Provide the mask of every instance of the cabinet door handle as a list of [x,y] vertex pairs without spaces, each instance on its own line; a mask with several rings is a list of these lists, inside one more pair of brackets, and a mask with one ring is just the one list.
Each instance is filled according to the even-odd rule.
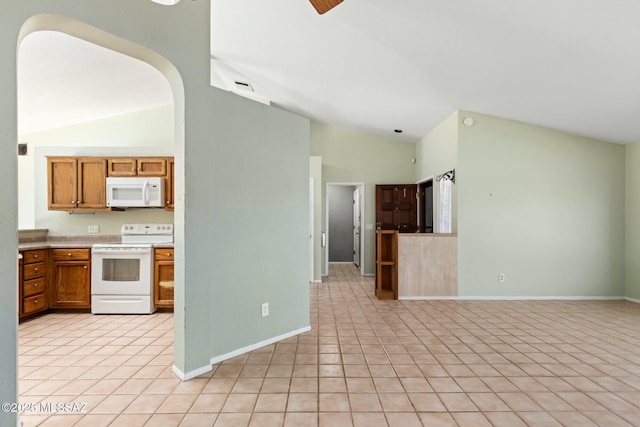
[[38,254],[34,254],[33,256],[34,258],[38,258]]
[[171,254],[169,253],[167,253],[166,256],[171,256]]
[[37,283],[36,283],[32,286],[37,287],[40,285]]
[[38,302],[37,298],[35,301],[34,299],[34,303],[37,304]]
[[84,268],[85,269],[87,269],[89,267],[85,265]]
[[70,257],[73,255],[70,253],[66,254]]
[[35,270],[33,271],[38,272],[39,270],[39,268],[37,267],[33,269]]

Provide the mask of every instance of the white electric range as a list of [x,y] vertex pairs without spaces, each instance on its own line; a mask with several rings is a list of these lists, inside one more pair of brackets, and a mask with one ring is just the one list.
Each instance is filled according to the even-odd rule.
[[124,224],[121,228],[121,242],[94,244],[92,250],[91,293],[92,291],[91,311],[95,314],[149,314],[155,311],[153,292],[153,260],[152,249],[154,244],[167,243],[173,243],[173,224]]

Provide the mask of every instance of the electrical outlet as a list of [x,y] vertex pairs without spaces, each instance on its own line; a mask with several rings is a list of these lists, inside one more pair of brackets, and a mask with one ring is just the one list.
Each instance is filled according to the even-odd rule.
[[504,273],[500,273],[499,276],[499,282],[505,282],[505,275]]
[[95,234],[100,232],[100,226],[98,225],[89,225],[88,228],[88,233],[90,233]]
[[269,315],[269,303],[263,303],[262,306],[262,317],[265,317]]

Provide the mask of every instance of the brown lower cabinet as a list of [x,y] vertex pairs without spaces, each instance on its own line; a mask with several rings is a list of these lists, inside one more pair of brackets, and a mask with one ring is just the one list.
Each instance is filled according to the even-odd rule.
[[154,303],[157,308],[174,308],[174,248],[156,248],[154,251]]
[[397,299],[398,294],[397,285],[398,271],[397,248],[397,233],[412,233],[418,231],[417,212],[417,184],[390,184],[388,185],[376,185],[376,243],[375,250],[376,258],[375,281],[375,291],[378,299]]
[[47,250],[43,249],[25,251],[21,252],[22,256],[19,265],[19,317],[23,317],[43,311],[48,308],[46,267],[47,255]]
[[376,230],[376,260],[375,283],[375,293],[378,299],[397,299],[398,295],[398,290],[397,286],[398,280],[398,232],[395,230]]
[[[56,309],[91,309],[91,248],[69,248],[67,249],[42,249],[21,251],[22,257],[19,262],[19,280],[18,284],[19,296],[18,312],[20,318],[44,311],[49,308]],[[174,308],[174,248],[154,248],[154,303],[157,308]]]
[[68,308],[91,308],[91,297],[90,284],[91,272],[90,249],[86,248],[80,249],[52,249],[51,253],[52,257],[53,272],[52,277],[52,288],[50,294],[50,307],[59,309]]

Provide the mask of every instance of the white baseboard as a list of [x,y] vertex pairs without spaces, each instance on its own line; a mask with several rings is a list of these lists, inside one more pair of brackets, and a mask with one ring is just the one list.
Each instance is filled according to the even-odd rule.
[[300,334],[311,330],[311,326],[307,326],[297,330],[262,341],[255,344],[250,345],[228,353],[211,358],[211,365],[217,364],[223,361],[254,350],[274,343]]
[[640,299],[638,299],[628,297],[623,298],[627,301],[635,303],[640,303]]
[[[625,300],[625,297],[619,296],[539,296],[399,296],[398,300],[416,301],[427,300],[449,300],[472,301],[476,301],[523,300],[564,300],[568,301],[591,300]],[[640,303],[640,299],[636,301]]]
[[207,365],[188,372],[184,373],[178,368],[174,364],[172,367],[172,371],[177,377],[183,381],[187,381],[201,375],[211,371],[213,366]]
[[291,332],[268,339],[219,356],[216,356],[210,359],[210,364],[185,373],[180,370],[179,368],[174,365],[172,367],[172,371],[177,377],[183,381],[187,381],[201,375],[211,371],[213,365],[237,356],[274,343],[311,330],[311,326],[308,326]]

